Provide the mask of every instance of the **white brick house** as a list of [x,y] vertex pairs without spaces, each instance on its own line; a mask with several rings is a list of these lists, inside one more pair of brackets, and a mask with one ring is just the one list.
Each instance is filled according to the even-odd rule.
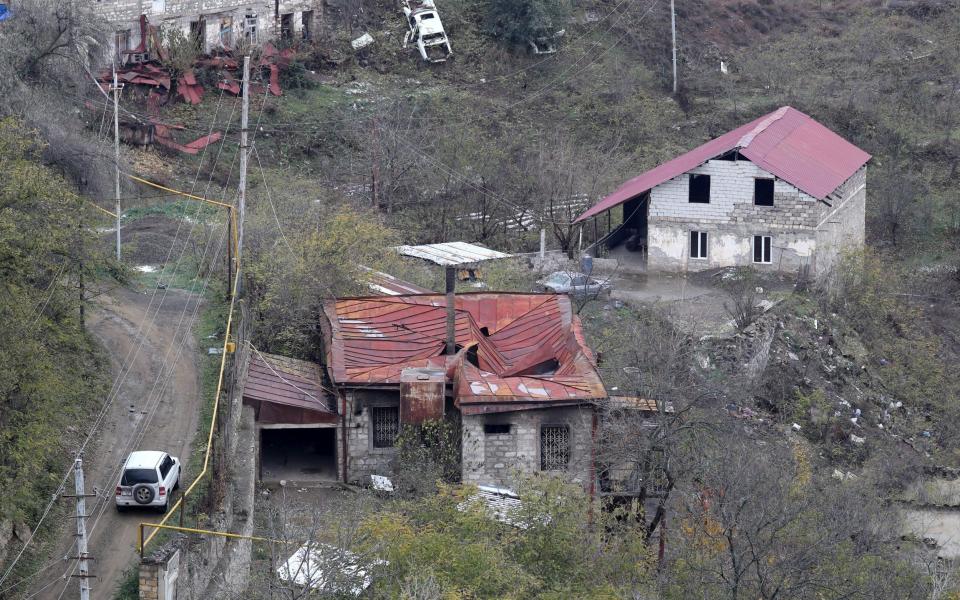
[[650,270],[693,271],[719,267],[751,265],[761,269],[792,271],[807,267],[818,277],[829,270],[841,250],[863,246],[866,192],[866,164],[870,156],[806,115],[790,107],[783,107],[628,181],[578,218],[579,223],[622,205],[623,223],[606,241],[610,248],[626,241]]
[[123,52],[136,49],[143,42],[139,19],[143,14],[149,24],[165,30],[178,27],[185,35],[194,37],[205,54],[220,49],[231,50],[241,39],[256,45],[277,37],[297,39],[311,36],[322,11],[322,3],[315,0],[281,0],[276,3],[272,0],[99,0],[93,4],[96,12],[109,22],[114,32],[113,46],[107,59],[121,59]]

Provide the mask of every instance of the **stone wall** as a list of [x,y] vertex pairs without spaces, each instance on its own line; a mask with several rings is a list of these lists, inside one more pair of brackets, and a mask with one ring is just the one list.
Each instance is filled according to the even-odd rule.
[[[793,270],[810,263],[816,246],[815,231],[820,203],[813,197],[746,160],[731,161],[712,160],[694,169],[689,173],[710,175],[710,204],[689,203],[689,174],[684,174],[651,189],[648,237],[649,257],[648,268],[655,270],[696,270],[749,264],[760,269]],[[774,178],[774,206],[758,206],[754,205],[754,182],[755,178]],[[756,234],[772,237],[771,264],[753,264],[753,238]],[[707,232],[708,253],[705,259],[690,257],[690,231]]]
[[[592,462],[592,408],[585,407],[556,408],[481,415],[464,415],[462,421],[462,457],[463,481],[469,483],[501,486],[511,488],[516,487],[518,475],[535,473],[541,471],[540,438],[542,426],[568,425],[570,433],[570,461],[566,471],[550,471],[569,481],[586,486],[590,483]],[[486,424],[495,425],[510,425],[509,433],[484,433]]]
[[[159,25],[164,29],[179,28],[186,34],[190,34],[190,24],[204,18],[205,24],[204,53],[223,47],[229,49],[243,36],[244,24],[246,16],[256,17],[258,42],[262,43],[278,36],[274,2],[266,0],[101,0],[93,4],[96,13],[110,23],[115,33],[127,32],[129,41],[126,51],[140,44],[139,16],[144,14],[152,25]],[[282,0],[279,4],[279,15],[292,14],[294,37],[298,37],[303,28],[303,11],[312,11],[313,18],[312,29],[316,31],[322,20],[323,4],[317,0]],[[112,57],[115,50],[112,46],[108,49],[107,58]]]
[[399,406],[400,394],[399,390],[376,391],[348,390],[346,394],[346,420],[344,434],[347,440],[347,482],[359,485],[369,485],[371,475],[390,475],[395,472],[396,448],[374,448],[371,437],[371,425],[370,406]]
[[865,165],[840,187],[835,194],[826,199],[832,206],[821,203],[821,209],[816,229],[816,243],[817,251],[814,266],[814,275],[819,280],[832,269],[839,255],[846,250],[863,248],[865,243],[865,213],[867,176]]

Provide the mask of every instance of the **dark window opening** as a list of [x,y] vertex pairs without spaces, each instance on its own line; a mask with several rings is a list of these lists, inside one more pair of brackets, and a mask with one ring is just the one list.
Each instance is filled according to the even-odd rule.
[[374,448],[389,448],[395,446],[396,439],[399,433],[399,407],[371,407],[370,411],[371,417],[372,440]]
[[698,259],[707,259],[707,232],[690,231],[690,257]]
[[511,430],[511,424],[503,424],[489,423],[484,425],[484,433],[488,435],[497,435],[510,434]]
[[546,426],[541,428],[540,437],[541,470],[548,471],[567,470],[570,458],[569,427],[563,424],[562,426]]
[[754,204],[760,206],[774,206],[774,180],[767,178],[755,178],[754,200]]
[[200,19],[199,21],[194,21],[190,23],[190,38],[196,51],[203,54],[206,34],[206,24],[204,19]]
[[756,263],[772,263],[772,238],[769,236],[758,236],[753,237],[753,261]]
[[689,203],[710,203],[710,175],[689,174]]
[[313,16],[314,12],[312,10],[308,11],[302,11],[302,37],[304,40],[308,40],[312,39],[312,32]]
[[281,40],[288,41],[292,39],[293,31],[293,19],[294,15],[291,13],[286,14],[282,14],[281,18],[280,28]]

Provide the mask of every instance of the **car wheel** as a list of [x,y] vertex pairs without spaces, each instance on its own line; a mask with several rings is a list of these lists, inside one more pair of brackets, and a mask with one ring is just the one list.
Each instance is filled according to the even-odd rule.
[[134,487],[133,492],[134,501],[142,505],[148,505],[155,499],[155,493],[151,485],[141,484]]
[[180,485],[179,474],[172,488],[172,490],[176,491],[177,490],[180,488]]
[[169,500],[162,505],[158,507],[158,511],[160,514],[164,514],[167,512],[169,504]]

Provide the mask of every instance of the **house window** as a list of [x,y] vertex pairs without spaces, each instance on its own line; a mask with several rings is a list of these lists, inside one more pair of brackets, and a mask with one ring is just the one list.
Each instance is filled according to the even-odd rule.
[[226,16],[220,18],[219,35],[220,45],[226,49],[230,49],[233,44],[233,20],[232,16]]
[[302,20],[302,36],[304,40],[310,40],[312,37],[312,33],[313,17],[314,13],[311,9],[310,11],[303,11],[301,16]]
[[257,30],[258,22],[258,16],[255,14],[246,14],[244,20],[244,36],[247,42],[251,44],[258,44],[258,34]]
[[117,64],[123,64],[125,59],[124,53],[129,50],[130,44],[130,30],[126,30],[124,31],[119,31],[115,33],[115,60]]
[[484,425],[484,433],[488,435],[497,435],[510,434],[511,428],[511,424],[503,424],[489,423]]
[[294,15],[291,13],[281,14],[280,25],[280,36],[282,40],[287,41],[292,40],[293,32],[293,21]]
[[689,174],[689,203],[710,203],[710,175]]
[[371,407],[370,410],[373,448],[387,448],[394,447],[399,431],[399,407]]
[[755,178],[754,195],[754,204],[758,206],[774,206],[774,180],[769,178]]
[[541,428],[540,437],[541,470],[548,471],[566,470],[570,460],[569,427],[563,424],[562,426],[546,426]]
[[758,235],[753,237],[753,263],[772,263],[772,258],[771,250],[772,242],[772,238],[769,236],[762,236]]
[[707,232],[691,231],[690,234],[690,257],[696,259],[705,259],[708,257],[707,252]]

